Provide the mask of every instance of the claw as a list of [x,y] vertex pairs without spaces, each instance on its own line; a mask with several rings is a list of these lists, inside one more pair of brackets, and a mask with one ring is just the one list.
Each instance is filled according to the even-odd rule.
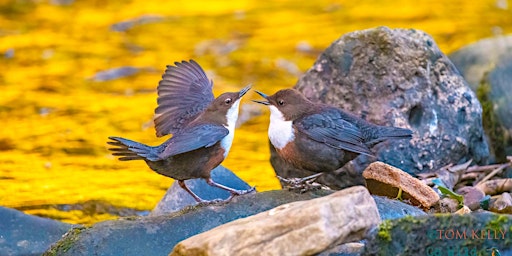
[[327,189],[327,190],[331,189],[319,183],[315,182],[316,179],[324,173],[317,173],[315,174],[301,178],[285,178],[278,176],[276,177],[283,183],[285,183],[284,187],[288,188],[288,190],[293,191],[297,191],[300,193],[304,193],[310,191],[321,189]]

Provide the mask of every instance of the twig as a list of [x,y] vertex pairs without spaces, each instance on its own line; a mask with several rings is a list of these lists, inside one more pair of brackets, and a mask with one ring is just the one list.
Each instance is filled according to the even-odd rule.
[[466,173],[473,172],[485,172],[493,170],[500,167],[503,164],[492,164],[494,165],[476,166],[472,166],[467,169]]
[[490,179],[491,178],[504,169],[510,166],[511,164],[510,162],[501,165],[493,171],[486,176],[481,180],[475,184],[475,186]]

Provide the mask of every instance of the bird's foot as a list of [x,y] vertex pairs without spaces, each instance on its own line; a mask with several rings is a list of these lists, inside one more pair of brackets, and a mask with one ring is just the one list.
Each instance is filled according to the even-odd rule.
[[245,195],[243,194],[248,194],[252,193],[256,191],[255,187],[251,187],[250,189],[244,190],[234,190],[229,192],[231,192],[231,196],[227,199],[225,200],[228,201],[229,201],[236,196]]
[[281,182],[285,184],[283,187],[288,189],[290,191],[301,193],[322,189],[331,189],[319,183],[315,182],[317,178],[323,174],[324,173],[318,173],[313,175],[302,178],[285,178],[278,176],[277,177]]

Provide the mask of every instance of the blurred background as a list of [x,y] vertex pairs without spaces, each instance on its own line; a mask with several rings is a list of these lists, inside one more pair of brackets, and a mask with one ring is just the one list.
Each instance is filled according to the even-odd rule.
[[[315,1],[210,1],[188,0],[158,1],[148,0],[94,1],[52,0],[0,0],[0,205],[67,222],[89,224],[126,215],[143,214],[154,207],[171,184],[172,180],[154,173],[142,161],[120,162],[109,154],[106,144],[107,136],[121,136],[152,145],[161,144],[166,138],[156,138],[152,120],[156,99],[156,87],[167,64],[194,58],[214,81],[214,95],[227,91],[237,91],[250,82],[255,89],[271,94],[279,89],[293,86],[301,75],[312,65],[319,54],[335,40],[348,32],[381,26],[419,29],[430,34],[444,53],[448,54],[479,39],[512,33],[512,13],[509,0],[461,1],[396,0],[374,1],[370,0],[346,1],[319,0]],[[242,122],[236,133],[231,151],[223,164],[260,191],[280,188],[270,164],[267,138],[268,112],[250,101],[259,97],[252,91],[244,98],[241,113]]]

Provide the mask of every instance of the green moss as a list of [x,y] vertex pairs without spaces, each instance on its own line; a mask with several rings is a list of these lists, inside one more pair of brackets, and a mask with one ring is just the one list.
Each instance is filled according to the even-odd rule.
[[63,253],[67,252],[71,247],[78,239],[80,234],[87,228],[83,227],[75,227],[66,233],[61,240],[60,240],[53,245],[52,245],[50,249],[43,254],[43,256],[49,256],[60,255]]
[[488,222],[486,228],[489,229],[494,230],[501,229],[505,226],[508,221],[508,218],[504,215],[496,215],[496,217]]
[[391,235],[391,231],[393,227],[392,221],[390,220],[384,220],[379,226],[378,236],[384,240],[389,242],[392,240]]

